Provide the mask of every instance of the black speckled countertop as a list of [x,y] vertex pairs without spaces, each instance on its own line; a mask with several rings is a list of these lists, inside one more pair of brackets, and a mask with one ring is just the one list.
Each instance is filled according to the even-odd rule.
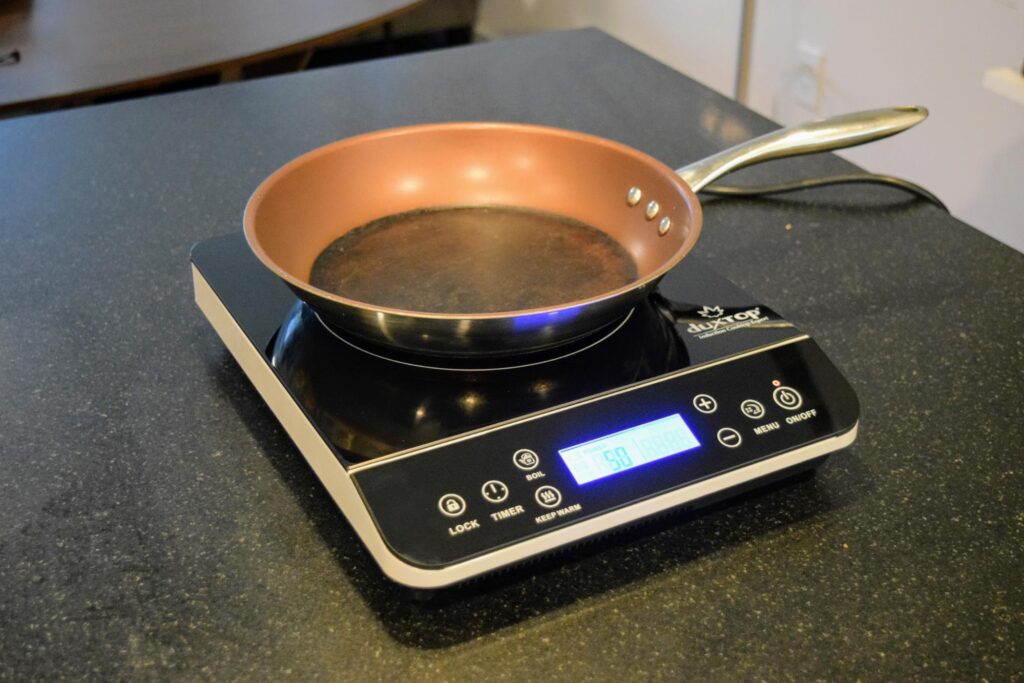
[[[243,204],[258,182],[286,160],[328,141],[375,128],[435,120],[494,119],[551,124],[609,136],[679,166],[774,125],[596,31],[580,30],[0,122],[3,175],[0,250],[0,678],[314,678],[438,680],[1015,679],[1024,662],[1024,257],[933,207],[886,188],[844,187],[772,200],[708,200],[699,257],[809,330],[853,384],[863,405],[860,438],[816,473],[691,515],[659,521],[641,535],[596,543],[431,602],[417,602],[383,578],[321,486],[194,305],[187,259],[192,242],[239,228]],[[745,170],[745,180],[770,180],[850,169],[837,156],[821,155]]]

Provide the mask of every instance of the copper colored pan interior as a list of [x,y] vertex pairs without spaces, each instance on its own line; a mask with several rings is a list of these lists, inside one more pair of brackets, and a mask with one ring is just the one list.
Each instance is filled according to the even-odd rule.
[[[390,130],[343,140],[300,157],[269,177],[254,194],[245,214],[245,232],[258,258],[292,285],[325,298],[366,307],[460,317],[556,307],[609,296],[659,276],[692,248],[700,228],[700,208],[694,195],[669,167],[632,149],[607,140],[559,129],[503,124],[437,124]],[[309,284],[315,260],[336,240],[355,260],[338,262],[342,269],[364,268],[367,274],[347,298]],[[640,187],[644,197],[633,207],[626,201],[629,188]],[[491,207],[482,211],[421,211],[440,207]],[[382,218],[415,211],[414,220],[396,223]],[[673,225],[666,235],[659,235],[658,223],[667,216]],[[660,206],[657,215],[648,219],[645,208],[653,200]],[[569,217],[554,237],[558,217]],[[452,227],[445,229],[436,217],[446,217]]]

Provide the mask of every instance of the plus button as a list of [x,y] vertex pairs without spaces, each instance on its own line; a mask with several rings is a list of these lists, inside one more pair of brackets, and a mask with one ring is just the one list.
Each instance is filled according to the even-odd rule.
[[693,398],[693,406],[700,412],[706,414],[714,413],[717,409],[717,401],[709,395],[705,394],[699,394]]

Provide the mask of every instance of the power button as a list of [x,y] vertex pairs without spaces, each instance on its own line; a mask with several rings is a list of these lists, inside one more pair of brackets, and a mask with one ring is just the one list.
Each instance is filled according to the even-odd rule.
[[794,410],[800,408],[802,404],[802,397],[798,391],[790,387],[785,386],[781,386],[774,389],[772,397],[775,403],[780,407],[789,410]]

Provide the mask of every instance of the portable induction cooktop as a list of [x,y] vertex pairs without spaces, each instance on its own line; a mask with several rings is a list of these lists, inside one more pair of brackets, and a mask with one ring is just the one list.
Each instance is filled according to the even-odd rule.
[[676,508],[695,507],[813,467],[855,439],[860,408],[853,390],[816,343],[807,335],[692,257],[665,276],[657,293],[623,319],[569,345],[536,354],[497,359],[434,359],[373,347],[331,328],[257,261],[238,232],[197,243],[191,254],[196,302],[388,577],[409,587],[431,589],[454,584]]

